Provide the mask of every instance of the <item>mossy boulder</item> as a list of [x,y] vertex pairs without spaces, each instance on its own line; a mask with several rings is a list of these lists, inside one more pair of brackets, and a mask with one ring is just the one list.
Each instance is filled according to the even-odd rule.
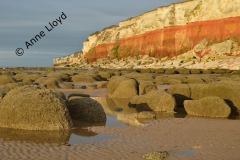
[[11,89],[23,86],[24,84],[21,82],[17,82],[19,83],[7,83],[9,84],[5,85]]
[[29,73],[28,73],[22,72],[24,73],[19,73],[14,76],[15,79],[19,81],[24,79],[25,77],[29,75]]
[[225,101],[220,98],[215,96],[210,96],[212,97],[205,97],[199,100],[188,100],[184,101],[184,107],[187,113],[191,115],[207,117],[213,117],[224,118],[229,116],[231,112],[231,108],[225,103]]
[[87,85],[87,89],[97,89],[97,84],[91,83]]
[[101,72],[103,71],[99,72],[98,74],[101,78],[106,79],[111,78],[112,74],[109,72]]
[[22,81],[23,84],[26,85],[32,85],[34,81],[28,78],[24,78]]
[[106,81],[102,81],[97,83],[97,88],[107,88],[107,86],[108,82]]
[[189,85],[185,84],[177,84],[179,85],[174,85],[169,88],[168,88],[167,92],[173,95],[176,101],[177,106],[179,107],[183,107],[183,102],[186,100],[190,100],[191,98],[191,94],[190,90]]
[[90,98],[85,97],[81,98],[72,98],[68,99],[66,103],[71,117],[74,119],[81,121],[88,122],[105,122],[106,120],[106,115],[100,103],[99,103],[95,100],[94,100]]
[[0,127],[9,128],[21,129],[30,130],[64,130],[72,128],[72,121],[69,115],[68,110],[63,99],[59,94],[52,90],[46,89],[42,89],[37,86],[24,86],[20,87],[10,90],[3,99],[0,105],[0,117],[1,115]]
[[195,100],[203,98],[201,96],[201,90],[209,85],[206,84],[190,84],[188,85],[190,89],[190,98]]
[[32,74],[24,76],[24,79],[27,78],[34,81],[39,78],[42,77],[38,74]]
[[129,79],[125,77],[119,76],[115,76],[111,78],[107,86],[107,96],[115,98],[131,98],[137,95],[138,95],[138,85],[135,79]]
[[174,97],[170,94],[164,91],[160,91],[158,90],[154,91],[154,90],[144,95],[134,96],[136,97],[131,98],[130,103],[133,104],[145,104],[153,111],[174,111],[176,104]]
[[163,77],[163,81],[166,82],[167,82],[172,79],[177,80],[181,81],[179,82],[184,82],[186,79],[186,77],[181,75],[171,75]]
[[73,98],[87,97],[89,97],[91,96],[87,94],[77,93],[72,93],[68,96],[68,100],[72,99]]
[[157,90],[157,86],[151,81],[140,81],[139,86],[139,95],[143,95],[153,90]]
[[74,82],[94,82],[95,80],[95,79],[89,76],[79,75],[75,75],[71,77],[73,78],[71,80]]
[[203,84],[204,82],[201,78],[193,77],[188,77],[185,81],[186,83],[191,84]]
[[5,85],[9,83],[13,83],[17,82],[16,79],[10,76],[6,75],[0,75],[0,85]]
[[236,109],[240,111],[240,92],[239,92],[231,87],[225,84],[219,83],[211,83],[205,86],[205,87],[201,89],[199,97],[202,98],[211,96],[215,96],[220,97],[220,98],[225,100],[227,104],[232,108],[230,109],[236,110]]
[[47,76],[48,78],[52,78],[61,79],[63,81],[67,81],[67,82],[71,81],[71,78],[68,74],[64,73],[59,73],[53,72],[55,73],[50,72],[52,73],[48,73]]
[[190,72],[192,74],[202,74],[202,71],[199,69],[191,69]]
[[56,89],[60,88],[60,87],[57,80],[53,79],[48,79],[44,81],[44,86],[49,89]]
[[166,82],[166,83],[170,85],[182,84],[183,83],[179,80],[171,79]]
[[154,79],[151,73],[139,74],[141,73],[132,72],[134,73],[129,73],[124,75],[125,77],[137,80],[138,82],[143,81],[153,81]]
[[2,71],[1,73],[2,75],[13,76],[15,75],[15,73],[10,71]]

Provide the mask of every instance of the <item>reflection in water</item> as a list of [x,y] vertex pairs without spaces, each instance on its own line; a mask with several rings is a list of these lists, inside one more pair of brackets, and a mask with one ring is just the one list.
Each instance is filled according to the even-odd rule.
[[[95,132],[88,130],[88,127],[101,126],[105,126],[106,124],[106,122],[97,122],[91,123],[87,122],[83,122],[75,120],[73,120],[74,129],[71,130],[72,133],[69,142],[71,144],[80,143],[84,143],[98,141],[104,139],[114,138],[117,137],[117,136],[105,134],[99,134]],[[108,119],[108,116],[107,117]]]
[[0,138],[4,141],[21,141],[38,143],[63,144],[68,144],[68,143],[70,136],[70,131],[66,130],[67,131],[38,131],[24,130],[16,129],[0,128]]
[[[103,106],[104,110],[106,113],[117,117],[118,120],[133,126],[137,126],[146,124],[150,120],[165,118],[183,118],[187,115],[186,111],[182,108],[179,108],[175,111],[177,112],[153,112],[156,114],[156,118],[146,119],[137,119],[139,112],[146,111],[153,111],[147,106],[149,105],[145,104],[133,105],[129,104],[130,99],[117,98],[113,98],[97,97],[98,98],[93,98],[97,101]],[[122,111],[120,112],[116,109],[120,109],[118,108],[122,108]]]
[[[117,98],[113,98],[97,97],[98,98],[93,98],[97,101],[103,106],[105,112],[108,114],[116,116],[118,120],[133,126],[145,125],[137,119],[137,115],[138,113],[136,109],[136,108],[129,107],[129,103],[130,99]],[[123,110],[119,112],[117,109],[121,108]]]
[[89,130],[88,131],[88,127],[99,126],[105,126],[106,124],[106,122],[94,122],[96,123],[83,122],[75,120],[73,120],[74,129],[71,130],[73,134],[80,136],[86,137],[90,137],[95,136],[98,134]]
[[[146,124],[150,120],[154,120],[155,118],[149,119],[138,119],[138,114],[144,107],[141,108],[136,106],[129,106],[129,99],[118,99],[114,98],[114,99],[102,97],[94,98],[96,100],[102,105],[107,115],[107,121],[98,123],[86,123],[73,120],[74,128],[70,130],[62,131],[33,131],[14,129],[0,128],[0,139],[6,142],[9,141],[21,141],[39,143],[57,144],[61,145],[78,143],[93,142],[105,139],[112,138],[118,137],[114,135],[103,134],[99,134],[92,131],[88,130],[88,127],[99,126],[126,126],[128,125],[137,126]],[[190,117],[191,118],[196,116],[187,115],[186,111],[182,108],[177,108],[176,112],[154,112],[156,116],[156,119],[167,118],[186,118]],[[236,115],[233,119],[239,119],[239,115],[237,118]],[[123,110],[118,110],[121,108]]]

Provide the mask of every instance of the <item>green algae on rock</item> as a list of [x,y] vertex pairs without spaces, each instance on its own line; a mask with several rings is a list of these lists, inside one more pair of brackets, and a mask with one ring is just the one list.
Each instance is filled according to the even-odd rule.
[[68,110],[62,97],[58,92],[52,90],[46,89],[42,89],[37,86],[24,86],[20,87],[10,90],[6,95],[1,102],[0,107],[0,117],[1,115],[0,127],[9,128],[29,130],[65,130],[70,129],[73,125]]

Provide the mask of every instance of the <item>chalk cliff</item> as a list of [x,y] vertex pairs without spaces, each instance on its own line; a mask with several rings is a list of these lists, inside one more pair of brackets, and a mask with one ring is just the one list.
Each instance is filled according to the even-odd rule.
[[[116,58],[125,58],[131,56],[143,57],[141,55],[146,55],[160,59],[164,58],[171,59],[190,51],[194,52],[194,56],[199,59],[200,59],[209,54],[213,54],[220,51],[219,50],[215,51],[211,46],[215,43],[220,43],[230,38],[230,47],[226,53],[220,53],[226,56],[232,56],[236,57],[240,56],[240,50],[239,46],[240,38],[240,0],[193,0],[185,2],[172,4],[168,6],[160,7],[137,16],[120,22],[118,26],[111,26],[104,29],[100,32],[96,32],[90,35],[83,45],[82,52],[76,53],[65,57],[55,58],[54,61],[54,65],[65,64],[71,64],[76,63],[81,64],[87,62],[93,62],[105,58],[109,59]],[[202,45],[206,48],[199,49],[199,45]]]

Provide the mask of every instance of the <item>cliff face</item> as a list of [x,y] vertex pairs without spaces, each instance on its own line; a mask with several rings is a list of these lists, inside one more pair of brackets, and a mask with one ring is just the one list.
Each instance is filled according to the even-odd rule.
[[[120,58],[137,55],[147,55],[159,58],[167,57],[171,58],[187,52],[194,48],[198,43],[204,39],[209,39],[212,43],[223,40],[229,37],[233,37],[240,42],[240,0],[194,0],[188,2],[172,4],[168,6],[158,8],[135,17],[127,19],[127,20],[120,22],[118,26],[113,26],[103,29],[101,32],[90,35],[87,41],[84,42],[82,52],[82,56],[86,57],[88,62],[96,61],[99,58],[116,57]],[[55,64],[59,63],[58,59],[55,59]]]

